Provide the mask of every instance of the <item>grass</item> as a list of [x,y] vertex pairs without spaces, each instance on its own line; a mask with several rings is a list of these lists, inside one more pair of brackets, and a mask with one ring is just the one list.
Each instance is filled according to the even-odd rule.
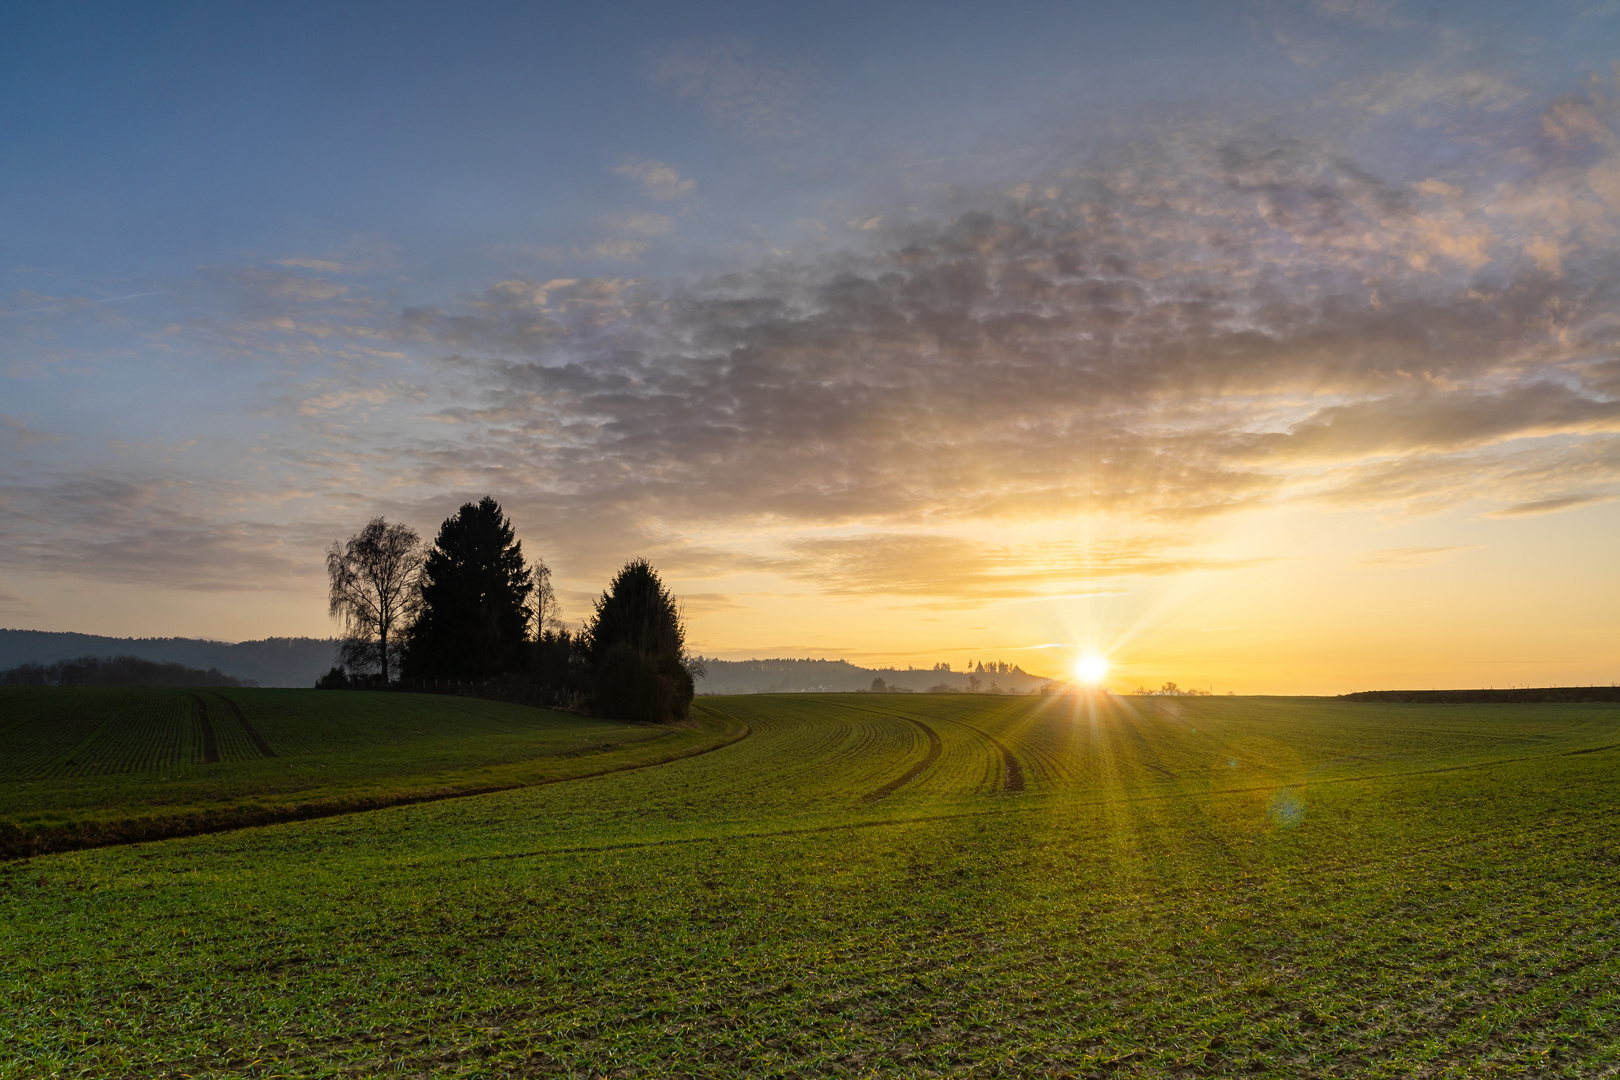
[[446,696],[245,689],[0,688],[0,854],[10,856],[223,829],[546,782],[654,763],[718,745],[742,729],[667,728],[594,719],[518,705]]
[[1077,701],[948,695],[700,698],[703,723],[752,735],[707,755],[573,782],[210,836],[46,856],[0,866],[0,1077],[83,1076],[1461,1076],[1620,1075],[1620,805],[1620,711],[1612,706],[1408,706],[1272,699]]

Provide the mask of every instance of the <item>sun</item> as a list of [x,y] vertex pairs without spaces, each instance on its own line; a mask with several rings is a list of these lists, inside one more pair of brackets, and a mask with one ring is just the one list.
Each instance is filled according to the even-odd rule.
[[1085,654],[1077,660],[1075,666],[1075,674],[1081,682],[1091,684],[1100,683],[1107,675],[1110,665],[1106,658],[1093,654]]

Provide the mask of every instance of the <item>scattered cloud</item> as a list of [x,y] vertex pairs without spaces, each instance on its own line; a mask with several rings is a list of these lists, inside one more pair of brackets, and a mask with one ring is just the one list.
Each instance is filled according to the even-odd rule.
[[247,514],[233,519],[226,507],[243,512],[246,492],[194,479],[100,475],[59,474],[43,485],[6,485],[0,493],[0,567],[82,576],[110,582],[158,584],[173,588],[207,591],[247,591],[285,588],[293,581],[319,572],[317,554],[320,548],[304,527],[273,523]]
[[672,201],[689,199],[695,193],[696,181],[689,178],[683,178],[675,166],[657,160],[629,158],[614,168],[613,172],[639,181],[645,194],[659,201]]
[[1443,563],[1459,552],[1473,550],[1473,546],[1432,547],[1425,546],[1411,546],[1375,550],[1367,552],[1358,564],[1363,567],[1386,568],[1426,567]]
[[1315,14],[1323,18],[1371,30],[1390,30],[1401,26],[1398,0],[1311,0],[1310,7]]
[[652,82],[681,98],[699,103],[712,123],[750,137],[792,136],[804,127],[808,100],[817,80],[809,62],[783,60],[764,53],[751,42],[732,37],[712,42],[687,42],[670,47],[654,61],[650,73]]
[[1107,579],[1160,575],[1225,565],[1175,553],[1165,540],[1145,536],[1088,544],[995,545],[951,535],[908,533],[878,533],[863,535],[798,539],[786,545],[790,555],[783,568],[790,577],[815,583],[825,593],[852,595],[897,595],[927,598],[951,606],[1030,597],[1118,590],[1098,583]]
[[248,267],[230,271],[244,291],[279,301],[304,302],[319,302],[335,299],[350,291],[350,286],[325,279]]
[[[861,246],[772,261],[670,290],[616,285],[563,320],[550,289],[519,281],[414,317],[424,337],[456,350],[478,403],[461,416],[525,432],[520,457],[568,472],[606,503],[640,506],[646,516],[897,526],[1103,514],[1179,523],[1292,497],[1419,511],[1556,483],[1548,455],[1571,454],[1620,428],[1614,373],[1589,355],[1611,338],[1612,253],[1573,243],[1557,279],[1506,240],[1447,255],[1432,228],[1442,211],[1468,221],[1488,212],[1500,189],[1475,190],[1466,175],[1383,178],[1329,148],[1261,131],[1115,151],[1108,166],[1073,167],[1009,196],[952,192],[952,205],[859,219]],[[1575,173],[1551,167],[1540,186],[1604,222],[1613,217]],[[1620,479],[1615,464],[1599,454],[1579,466],[1585,486]],[[1535,226],[1518,221],[1493,225],[1493,236]]]
[[1611,501],[1620,496],[1613,494],[1592,494],[1578,493],[1518,504],[1488,512],[1485,516],[1499,518],[1531,516],[1558,512],[1602,502]]
[[290,269],[312,271],[319,274],[333,274],[356,275],[394,269],[399,265],[401,250],[398,245],[379,236],[356,235],[331,250],[319,255],[299,255],[270,260],[270,264]]
[[60,436],[33,430],[23,421],[7,414],[0,413],[0,429],[14,445],[23,446],[45,443],[53,443],[62,441]]

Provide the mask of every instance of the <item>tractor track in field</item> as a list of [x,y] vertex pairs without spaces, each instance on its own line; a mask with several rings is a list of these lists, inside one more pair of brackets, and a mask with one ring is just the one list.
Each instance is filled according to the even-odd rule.
[[212,764],[221,762],[216,734],[207,714],[207,705],[198,694],[188,693],[198,708],[198,723],[201,731],[203,744],[203,763]]
[[273,758],[278,756],[261,734],[248,720],[239,705],[233,700],[220,693],[215,692],[214,696],[225,702],[249,738],[261,755],[266,758]]
[[[1026,790],[1026,782],[1022,763],[1010,749],[989,733],[970,724],[951,718],[945,718],[945,722],[954,724],[973,732],[988,741],[1000,754],[1002,761],[1002,792],[1019,793]],[[939,756],[942,746],[937,734],[920,721],[905,717],[928,733],[932,743],[929,756],[900,779],[865,797],[863,801],[874,802],[890,794],[918,775]],[[902,719],[894,714],[839,703],[842,708],[895,719]]]
[[950,722],[974,732],[988,741],[1001,755],[1003,768],[1001,790],[1005,793],[1023,793],[1026,789],[1026,782],[1022,764],[1018,757],[1005,745],[987,732],[958,720],[951,720]]
[[881,714],[896,719],[905,719],[924,732],[929,741],[929,750],[921,761],[915,764],[902,775],[863,797],[861,802],[872,803],[882,800],[920,775],[940,757],[943,747],[942,741],[934,729],[920,721],[909,717],[892,716],[892,714]]
[[308,802],[274,807],[188,814],[181,817],[157,817],[98,823],[94,834],[41,834],[14,840],[0,833],[0,864],[69,851],[123,846],[367,812],[575,782],[660,766],[718,751],[752,736],[753,726],[743,722],[741,732],[710,745],[649,762],[620,766],[574,776],[452,790],[404,792],[398,795],[365,796],[349,801]]

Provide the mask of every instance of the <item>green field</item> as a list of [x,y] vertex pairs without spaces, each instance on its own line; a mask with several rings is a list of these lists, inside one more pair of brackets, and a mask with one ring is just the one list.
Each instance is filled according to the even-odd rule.
[[201,831],[245,823],[311,816],[472,791],[518,786],[657,762],[716,745],[742,732],[721,727],[675,729],[598,720],[511,704],[445,696],[245,689],[0,688],[0,856]]
[[1391,1076],[1604,1076],[1620,1074],[1620,715],[1614,705],[1430,706],[1352,704],[1319,699],[1013,699],[960,695],[699,698],[694,710],[709,729],[748,727],[749,736],[703,755],[577,781],[143,845],[71,852],[0,864],[0,1076]]

